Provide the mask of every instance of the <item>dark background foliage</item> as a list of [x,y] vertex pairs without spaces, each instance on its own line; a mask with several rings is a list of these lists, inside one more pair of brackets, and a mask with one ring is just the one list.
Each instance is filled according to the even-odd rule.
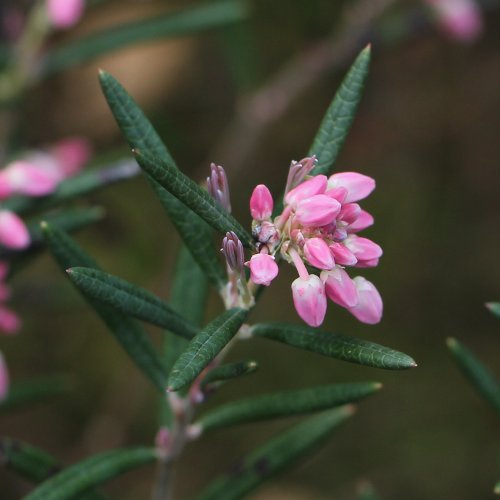
[[[371,480],[383,498],[432,499],[489,498],[498,475],[499,438],[496,416],[462,378],[444,346],[448,335],[461,339],[493,368],[498,368],[500,326],[482,304],[500,298],[499,168],[500,40],[498,11],[489,11],[483,36],[470,46],[452,42],[427,23],[417,2],[391,9],[368,35],[373,41],[372,68],[364,98],[336,170],[356,170],[377,178],[377,190],[365,204],[377,219],[369,234],[385,248],[380,267],[362,273],[378,285],[385,302],[384,320],[375,327],[362,325],[338,307],[330,306],[326,327],[385,344],[413,355],[420,367],[409,372],[387,372],[341,363],[259,340],[241,344],[231,358],[252,357],[261,360],[261,372],[215,395],[217,401],[271,389],[298,388],[317,383],[379,380],[385,389],[361,405],[357,414],[318,454],[302,466],[280,477],[250,497],[256,499],[354,498],[359,481]],[[53,79],[30,92],[22,107],[28,144],[35,145],[69,134],[87,134],[101,153],[113,147],[127,152],[99,91],[95,71],[98,65],[115,74],[137,99],[160,130],[182,169],[200,181],[212,160],[224,165],[229,175],[235,214],[247,225],[250,221],[247,204],[253,186],[264,182],[278,192],[285,181],[288,163],[305,155],[317,127],[347,65],[341,62],[315,81],[264,134],[247,158],[231,165],[232,147],[216,148],[237,107],[238,88],[256,88],[293,55],[328,35],[338,21],[343,2],[255,1],[251,20],[240,33],[245,50],[235,57],[226,32],[125,50]],[[0,417],[1,432],[33,442],[69,462],[110,447],[152,442],[156,429],[156,403],[153,391],[62,276],[47,255],[16,278],[14,304],[25,320],[21,336],[0,342],[15,380],[56,372],[70,374],[72,391],[45,404]],[[104,222],[82,232],[77,238],[107,270],[167,297],[178,238],[144,179],[139,178],[90,197],[108,211]],[[178,494],[188,496],[258,442],[289,423],[280,421],[270,425],[253,424],[216,432],[190,447],[178,468]],[[289,286],[294,274],[287,268],[267,291],[251,318],[273,320],[295,319]],[[164,3],[112,2],[89,14],[79,31],[164,8]],[[111,483],[107,489],[121,499],[147,498],[153,471],[144,469]],[[18,498],[28,485],[0,470],[2,498]],[[212,298],[209,315],[221,309],[217,298]],[[159,331],[151,329],[152,336],[159,342]]]

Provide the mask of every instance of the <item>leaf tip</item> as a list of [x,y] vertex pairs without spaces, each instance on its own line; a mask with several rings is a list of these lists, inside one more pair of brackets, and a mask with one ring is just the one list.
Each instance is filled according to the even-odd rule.
[[458,342],[455,338],[451,337],[448,337],[446,340],[446,344],[449,349],[453,350],[458,346]]
[[375,382],[374,384],[373,382],[373,386],[372,384],[374,390],[379,390],[383,388],[383,384],[379,382]]
[[343,407],[343,412],[345,415],[350,417],[351,416],[355,414],[357,410],[357,408],[356,406],[352,404],[348,404]]
[[366,54],[371,54],[372,46],[371,42],[367,44],[364,48],[362,52]]

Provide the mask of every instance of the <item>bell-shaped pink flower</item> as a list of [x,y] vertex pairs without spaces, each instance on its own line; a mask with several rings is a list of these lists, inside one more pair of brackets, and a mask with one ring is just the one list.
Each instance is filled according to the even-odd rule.
[[335,265],[335,261],[328,245],[322,238],[310,238],[306,240],[303,248],[305,257],[311,265],[319,269],[332,269]]
[[47,11],[50,22],[57,28],[64,29],[70,28],[78,22],[82,16],[85,6],[85,0],[47,0]]
[[365,229],[370,226],[374,224],[374,220],[373,216],[366,211],[362,209],[361,210],[356,220],[350,224],[347,229],[351,233],[355,233]]
[[339,187],[344,187],[348,192],[344,203],[351,203],[366,198],[375,188],[375,180],[372,178],[356,172],[343,172],[341,173],[333,174],[328,180],[328,189],[331,189]]
[[382,256],[383,252],[380,246],[372,241],[366,238],[360,237],[356,235],[351,234],[345,239],[343,243],[356,257],[358,261],[362,261],[376,259]]
[[345,308],[353,308],[358,302],[358,292],[355,283],[348,275],[345,270],[337,266],[336,268],[329,271],[322,271],[321,276],[322,281],[325,283],[325,290],[328,298],[337,304]]
[[359,216],[361,212],[361,207],[356,203],[347,203],[342,206],[340,213],[339,212],[338,219],[348,224],[351,224],[355,222]]
[[250,200],[250,210],[252,218],[259,221],[262,221],[270,218],[272,214],[273,208],[273,199],[271,193],[265,184],[261,184],[256,186],[252,193]]
[[5,307],[0,305],[0,332],[9,335],[16,334],[19,330],[21,325],[21,321],[19,317],[16,313],[9,309]]
[[265,286],[269,286],[271,282],[278,274],[279,270],[277,265],[273,256],[263,253],[252,255],[249,262],[245,263],[250,269],[250,278],[252,282]]
[[358,261],[356,257],[349,249],[345,247],[342,243],[335,242],[330,245],[330,249],[334,257],[336,263],[343,266],[351,266],[355,265]]
[[309,275],[308,278],[297,278],[292,284],[292,290],[294,305],[299,316],[309,325],[313,327],[317,327],[321,325],[325,317],[327,306],[327,302],[323,283],[317,275]]
[[323,194],[319,194],[302,200],[298,203],[295,215],[295,220],[304,226],[313,227],[319,227],[324,226],[333,222],[340,211],[341,207],[340,203],[338,201]]
[[8,394],[9,386],[9,375],[5,361],[3,356],[0,352],[0,402],[4,400]]
[[0,244],[8,248],[19,250],[27,247],[30,242],[30,235],[22,219],[16,213],[6,210],[0,210]]
[[289,192],[285,197],[286,204],[296,206],[301,201],[316,195],[325,193],[327,185],[327,177],[323,175],[317,175],[303,182]]
[[359,321],[369,324],[377,324],[381,319],[383,311],[383,305],[381,297],[378,291],[372,283],[362,277],[358,276],[353,279],[357,289],[358,295],[358,302],[355,306],[348,309]]
[[57,163],[61,174],[61,178],[65,178],[74,175],[80,171],[82,167],[88,163],[92,155],[92,148],[89,142],[82,138],[75,137],[73,138],[67,138],[58,142],[50,149],[50,153]]

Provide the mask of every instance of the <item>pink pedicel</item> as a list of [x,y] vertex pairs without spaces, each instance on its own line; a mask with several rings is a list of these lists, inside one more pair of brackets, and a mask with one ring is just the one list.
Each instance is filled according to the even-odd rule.
[[83,14],[85,6],[85,0],[46,0],[47,12],[49,19],[53,26],[60,29],[67,29],[79,22]]
[[289,192],[285,197],[285,202],[289,205],[296,206],[298,202],[319,194],[324,194],[326,190],[327,184],[327,177],[323,175],[319,175],[303,182]]
[[[276,263],[272,261],[272,275],[265,266],[271,263],[269,259],[278,254],[286,261],[296,267],[299,277],[292,284],[293,299],[298,315],[310,326],[321,326],[326,312],[327,296],[335,303],[350,310],[361,322],[376,323],[381,319],[382,301],[374,286],[363,278],[350,279],[346,267],[367,268],[377,266],[383,250],[377,243],[356,234],[374,223],[373,216],[361,208],[357,202],[367,197],[375,189],[375,181],[371,177],[355,172],[341,172],[330,176],[318,175],[305,179],[316,163],[315,156],[291,163],[285,192],[283,212],[271,220],[270,208],[271,194],[265,186],[260,185],[255,188],[250,204],[253,219],[252,230],[258,253],[247,264],[251,269],[253,283],[268,285],[278,272]],[[321,272],[321,278],[309,272],[306,264]]]
[[483,17],[480,8],[475,0],[427,0],[428,4],[434,12],[437,21],[441,27],[442,31],[450,38],[460,42],[470,42],[475,40],[483,33]]
[[0,401],[3,401],[7,396],[9,388],[9,375],[5,361],[3,356],[0,352]]
[[330,300],[344,308],[353,308],[358,302],[358,292],[354,281],[350,278],[345,270],[338,266],[336,268],[330,271],[323,271],[321,274],[321,278],[325,285],[326,294]]
[[299,201],[295,214],[295,220],[304,226],[314,226],[318,227],[325,226],[333,222],[340,211],[341,207],[340,203],[336,200],[325,195],[319,194],[303,200]]
[[357,289],[358,295],[358,301],[356,305],[348,309],[359,321],[369,324],[375,324],[381,321],[383,310],[383,303],[380,295],[378,291],[372,283],[362,277],[358,276],[353,279]]
[[319,269],[331,269],[336,265],[333,256],[327,243],[321,238],[311,238],[306,240],[304,247],[304,255],[309,263],[313,266]]
[[250,210],[252,218],[258,221],[263,221],[268,219],[271,217],[273,209],[273,199],[271,194],[266,185],[260,184],[254,189],[250,199]]
[[366,198],[375,188],[375,180],[370,177],[354,172],[345,172],[334,174],[328,179],[328,190],[335,188],[342,187],[346,189],[348,193],[345,200],[345,203],[351,203]]
[[310,275],[306,278],[299,277],[293,281],[291,288],[295,309],[302,320],[306,322],[309,326],[316,327],[320,326],[323,322],[326,313],[327,303],[324,285],[318,276],[314,275]]
[[252,256],[251,260],[245,264],[250,268],[250,279],[253,283],[266,286],[270,285],[272,280],[277,276],[279,270],[274,257],[270,255],[261,253]]
[[21,322],[19,317],[16,313],[4,306],[0,304],[0,331],[7,335],[11,335],[16,334],[19,330],[21,326]]
[[20,217],[13,212],[6,210],[0,210],[0,245],[11,249],[18,250],[25,249],[30,243],[30,235],[24,223]]

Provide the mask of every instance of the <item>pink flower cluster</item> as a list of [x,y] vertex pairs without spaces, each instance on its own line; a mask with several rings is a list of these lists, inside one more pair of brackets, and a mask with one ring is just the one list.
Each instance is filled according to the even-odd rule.
[[[383,307],[380,295],[373,284],[360,276],[351,279],[344,268],[351,267],[364,268],[377,266],[382,253],[380,246],[366,238],[359,236],[359,232],[373,224],[374,218],[361,208],[357,202],[367,197],[375,187],[375,181],[371,178],[355,172],[338,173],[328,177],[321,175],[305,178],[314,167],[315,157],[310,157],[297,162],[292,162],[284,200],[284,208],[281,214],[273,219],[272,214],[274,203],[269,189],[263,184],[254,189],[250,202],[253,234],[258,243],[258,251],[247,264],[250,268],[250,278],[254,283],[268,286],[278,273],[278,267],[275,259],[277,254],[296,267],[299,277],[291,284],[295,310],[308,325],[316,327],[322,324],[327,310],[327,298],[350,311],[357,319],[370,325],[380,321]],[[317,274],[310,272],[307,266],[316,270]]]
[[[21,195],[36,197],[44,196],[54,192],[60,182],[66,178],[78,172],[84,164],[88,162],[91,154],[91,148],[87,141],[77,138],[62,140],[46,151],[39,151],[27,153],[21,158],[12,162],[0,171],[0,200],[4,200],[12,196]],[[30,235],[24,221],[15,213],[6,209],[0,209],[0,246],[13,250],[22,250],[30,245]],[[18,316],[4,305],[10,294],[9,289],[5,282],[8,272],[8,263],[0,260],[0,331],[9,334],[14,333],[19,329],[20,323]]]
[[46,0],[47,13],[50,21],[53,26],[60,29],[68,29],[77,23],[82,18],[85,7],[85,0]]

